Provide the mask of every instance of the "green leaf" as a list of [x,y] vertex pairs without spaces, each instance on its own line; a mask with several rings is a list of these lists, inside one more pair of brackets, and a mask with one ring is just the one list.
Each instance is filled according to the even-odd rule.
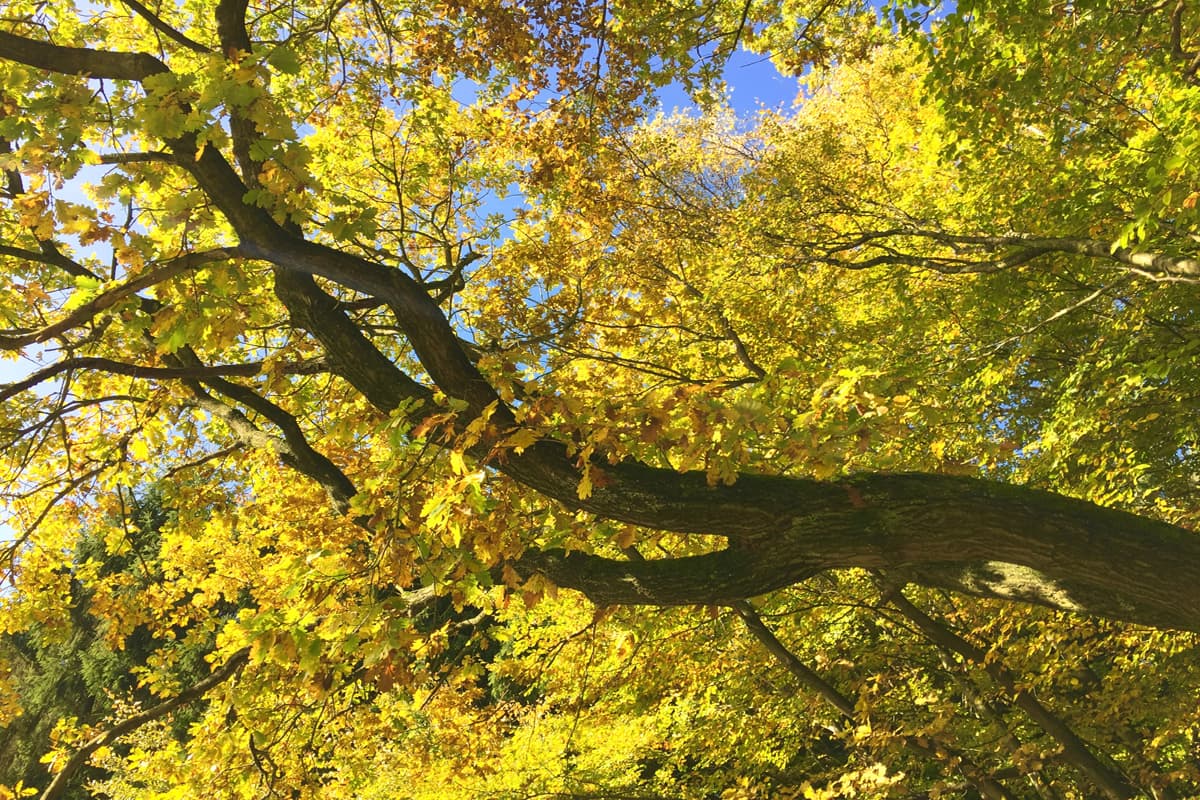
[[273,49],[267,57],[266,62],[280,72],[291,75],[299,74],[301,66],[299,59],[296,53],[285,43],[279,45]]

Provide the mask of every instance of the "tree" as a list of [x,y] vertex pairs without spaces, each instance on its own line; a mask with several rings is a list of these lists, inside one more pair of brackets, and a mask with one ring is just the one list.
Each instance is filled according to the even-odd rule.
[[[118,798],[172,791],[305,797],[493,794],[579,796],[934,795],[1163,797],[1197,791],[1196,710],[1178,701],[1194,683],[1200,585],[1194,461],[1196,224],[1194,21],[1185,2],[1121,11],[1100,4],[962,3],[942,18],[903,4],[884,15],[862,4],[527,2],[146,5],[125,0],[108,6],[10,2],[0,35],[4,349],[30,359],[26,375],[1,388],[13,529],[1,615],[7,633],[64,624],[79,580],[117,645],[136,632],[165,643],[186,630],[215,637],[211,674],[185,686],[161,647],[137,680],[152,697],[99,727],[61,726],[54,796],[89,759],[113,776],[97,790]],[[76,553],[76,532],[115,518],[123,488],[160,480],[175,516],[160,533],[161,578],[146,586]],[[721,107],[721,62],[743,44],[806,76],[797,108],[741,120]],[[652,120],[653,89],[676,80],[694,94],[704,113]],[[169,736],[171,715],[199,697],[209,700],[182,742]],[[807,691],[783,698],[769,656]]]

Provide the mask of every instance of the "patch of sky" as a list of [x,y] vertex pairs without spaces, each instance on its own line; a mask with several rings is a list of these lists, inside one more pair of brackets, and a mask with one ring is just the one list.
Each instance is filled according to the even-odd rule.
[[[740,116],[748,116],[762,109],[783,110],[792,105],[798,97],[800,87],[798,78],[780,73],[767,55],[738,50],[729,57],[723,72],[723,79],[727,88],[727,101],[731,109]],[[694,110],[696,105],[682,84],[675,82],[660,89],[656,94],[659,110],[665,113]]]

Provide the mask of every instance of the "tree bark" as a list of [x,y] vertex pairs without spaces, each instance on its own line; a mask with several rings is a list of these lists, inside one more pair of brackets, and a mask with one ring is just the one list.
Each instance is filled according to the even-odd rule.
[[[888,569],[911,581],[985,597],[1028,602],[1158,627],[1200,630],[1200,537],[1169,524],[1042,491],[957,476],[917,474],[876,474],[830,483],[746,474],[732,487],[704,487],[702,475],[671,475],[657,484],[658,494],[635,509],[612,508],[617,496],[588,503],[564,497],[566,504],[625,521],[681,532],[726,533],[731,546],[708,556],[629,563],[582,554],[532,554],[522,561],[563,586],[579,589],[599,603],[720,604],[783,587],[827,569],[849,568]],[[641,485],[631,482],[628,496],[648,498]],[[620,480],[604,491],[621,493]]]

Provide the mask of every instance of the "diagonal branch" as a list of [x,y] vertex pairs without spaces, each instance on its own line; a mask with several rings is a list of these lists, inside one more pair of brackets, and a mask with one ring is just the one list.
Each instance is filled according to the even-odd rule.
[[201,379],[209,387],[261,415],[275,425],[283,435],[283,441],[260,432],[241,414],[193,387],[195,393],[203,407],[221,417],[234,428],[240,438],[257,447],[265,446],[277,453],[282,460],[302,474],[311,478],[325,488],[339,514],[348,512],[350,499],[358,492],[353,482],[327,457],[312,447],[296,419],[286,411],[250,389],[216,377]]
[[[0,245],[0,254],[58,267],[72,276],[92,278],[96,277],[91,271],[64,255],[51,240],[40,237],[36,231],[31,229],[29,233],[37,242],[39,250],[35,252],[8,245]],[[23,178],[18,169],[6,169],[4,173],[7,197],[14,199],[25,193]],[[0,136],[0,154],[11,154],[13,150],[12,143],[6,138]]]
[[1124,800],[1139,794],[1119,771],[1101,762],[1082,739],[1059,717],[1044,706],[1028,688],[1022,687],[1017,679],[995,656],[968,642],[945,625],[935,620],[910,601],[898,589],[889,594],[886,599],[921,631],[934,644],[984,668],[991,677],[1038,726],[1061,746],[1064,759],[1074,765],[1111,800]]
[[[858,724],[857,704],[805,664],[776,637],[749,602],[739,601],[732,606],[752,635],[807,689],[815,693],[852,723]],[[971,785],[989,800],[1016,800],[1007,789],[970,760],[964,753],[953,750],[943,743],[916,736],[899,734],[900,741],[910,750],[937,763],[950,765],[961,773]]]
[[240,255],[235,247],[187,254],[164,262],[157,267],[105,292],[73,310],[63,319],[37,330],[17,335],[0,335],[0,349],[14,350],[53,338],[89,321],[102,311],[137,292],[188,271],[213,262],[236,258]]
[[173,41],[189,49],[199,53],[210,53],[212,49],[195,41],[165,22],[153,12],[137,0],[121,0],[125,5],[150,24],[153,29],[163,34]]
[[200,699],[209,691],[234,676],[248,660],[249,649],[245,648],[235,653],[219,668],[203,679],[174,697],[124,720],[103,733],[90,740],[72,755],[42,794],[40,800],[57,800],[63,797],[70,781],[96,750],[115,742],[123,736],[146,724],[162,717],[181,707]]

